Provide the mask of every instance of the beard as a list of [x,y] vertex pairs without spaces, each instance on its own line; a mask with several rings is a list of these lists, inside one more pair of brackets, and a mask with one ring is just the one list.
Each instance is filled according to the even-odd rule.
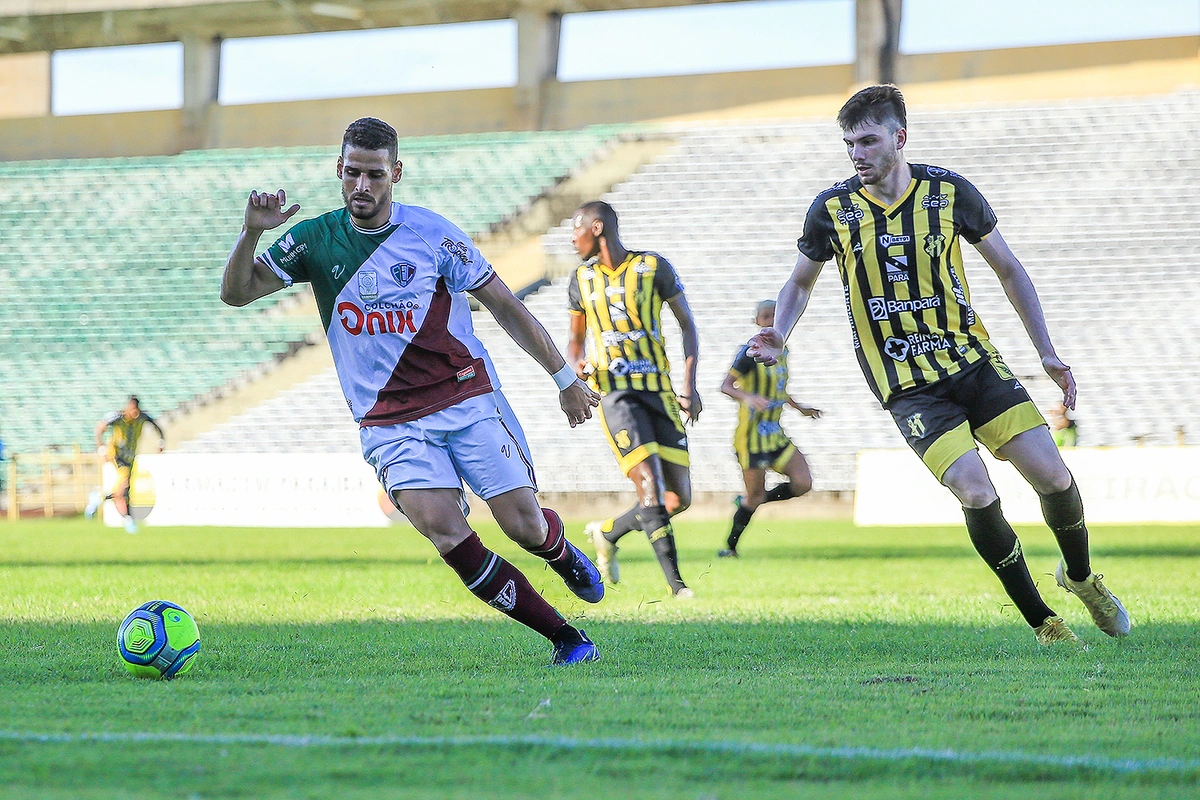
[[380,198],[364,208],[357,208],[352,201],[352,196],[343,191],[343,198],[345,206],[348,212],[353,218],[363,220],[369,219],[375,216],[385,204],[391,201],[389,197]]

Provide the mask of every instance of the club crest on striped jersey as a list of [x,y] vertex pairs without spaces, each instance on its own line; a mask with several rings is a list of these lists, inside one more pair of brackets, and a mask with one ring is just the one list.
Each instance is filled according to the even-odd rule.
[[361,299],[365,302],[369,302],[379,299],[378,274],[373,270],[360,270],[357,275],[358,285],[358,293]]
[[391,267],[391,272],[393,277],[402,288],[408,286],[415,276],[416,268],[413,264],[406,262],[401,262]]

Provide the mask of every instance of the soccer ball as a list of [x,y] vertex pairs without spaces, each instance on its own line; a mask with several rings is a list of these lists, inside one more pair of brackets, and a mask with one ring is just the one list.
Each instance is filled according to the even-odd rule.
[[170,679],[187,672],[193,665],[200,648],[197,625],[191,616],[182,607],[166,601],[151,601],[136,609],[127,616],[118,629],[117,640],[120,654],[127,670],[138,677]]

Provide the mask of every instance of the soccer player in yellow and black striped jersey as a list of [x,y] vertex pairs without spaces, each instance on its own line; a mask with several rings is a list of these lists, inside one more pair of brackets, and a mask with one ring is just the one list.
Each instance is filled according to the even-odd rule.
[[1092,571],[1081,496],[1037,408],[998,354],[972,305],[962,261],[961,241],[972,244],[995,272],[1037,350],[1046,373],[1062,388],[1065,407],[1074,408],[1076,388],[1070,369],[1056,354],[1033,283],[997,229],[997,218],[979,191],[967,179],[942,167],[908,163],[904,156],[907,120],[903,98],[896,86],[871,86],[855,94],[840,110],[838,120],[856,175],[819,194],[807,213],[796,266],[779,295],[776,324],[752,338],[749,353],[768,364],[776,358],[804,309],[824,261],[837,260],[857,357],[870,387],[928,468],[961,501],[971,542],[995,573],[1042,645],[1078,639],[1042,599],[1032,581],[1018,539],[1001,512],[999,499],[974,442],[979,440],[1000,458],[1010,460],[1040,495],[1044,517],[1064,555],[1056,573],[1057,584],[1082,600],[1099,628],[1111,636],[1125,636],[1131,628],[1127,611]]
[[[691,492],[687,438],[680,412],[695,423],[703,407],[695,383],[699,344],[694,321],[681,283],[672,265],[658,253],[627,250],[620,241],[616,213],[608,203],[594,201],[581,206],[574,215],[573,244],[585,263],[578,268],[569,282],[570,338],[567,358],[601,395],[600,421],[621,469],[634,482],[639,501],[620,516],[589,524],[587,531],[597,550],[597,565],[608,582],[617,583],[616,542],[629,531],[645,530],[673,595],[690,598],[693,594],[680,577],[671,518],[691,505]],[[664,301],[680,325],[685,364],[679,393],[672,384],[661,316]]]
[[[759,505],[801,496],[812,489],[812,478],[806,459],[790,440],[782,426],[781,419],[785,407],[790,407],[811,418],[820,418],[821,410],[799,403],[787,393],[789,373],[786,347],[773,364],[758,363],[747,354],[748,346],[742,346],[721,386],[721,391],[738,402],[738,421],[734,434],[734,449],[743,473],[745,493],[736,499],[736,509],[726,548],[718,552],[718,557],[738,557],[737,544]],[[754,322],[761,328],[773,327],[776,302],[768,300],[758,304]],[[765,480],[768,469],[786,476],[788,480],[766,491]]]
[[[136,534],[137,528],[130,504],[130,491],[133,468],[144,426],[149,424],[158,433],[158,451],[162,452],[165,446],[165,435],[157,421],[141,409],[138,396],[130,396],[123,410],[108,415],[97,423],[95,430],[95,440],[97,448],[104,453],[105,460],[113,462],[116,468],[117,480],[112,492],[105,497],[98,491],[92,493],[84,515],[90,518],[95,514],[102,500],[111,498],[125,520],[125,531]],[[111,434],[106,445],[103,440],[104,433],[111,428]]]

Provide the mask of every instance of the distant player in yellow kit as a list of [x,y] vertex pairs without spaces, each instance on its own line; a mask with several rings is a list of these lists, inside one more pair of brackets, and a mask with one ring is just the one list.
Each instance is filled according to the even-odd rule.
[[[748,345],[739,350],[720,390],[739,403],[738,422],[734,435],[734,447],[743,475],[746,492],[737,498],[734,517],[726,548],[718,552],[719,557],[738,557],[737,545],[753,514],[760,505],[801,496],[812,489],[812,478],[806,459],[790,440],[781,424],[782,411],[788,406],[811,418],[820,418],[821,410],[798,403],[787,392],[789,373],[786,347],[774,364],[759,363],[747,354]],[[758,304],[754,321],[761,329],[774,326],[776,302],[769,300]],[[766,492],[765,481],[769,469],[789,479]]]
[[[95,434],[96,447],[104,453],[106,461],[114,462],[117,472],[117,481],[111,493],[104,497],[98,490],[92,493],[84,515],[89,518],[93,517],[104,499],[112,499],[118,511],[125,519],[125,530],[129,533],[137,533],[137,526],[131,512],[130,501],[130,489],[133,467],[144,426],[148,424],[158,432],[158,451],[162,452],[165,446],[165,435],[160,425],[140,408],[140,400],[135,396],[130,396],[123,410],[108,415],[97,423]],[[106,445],[103,436],[110,427],[112,432]]]

